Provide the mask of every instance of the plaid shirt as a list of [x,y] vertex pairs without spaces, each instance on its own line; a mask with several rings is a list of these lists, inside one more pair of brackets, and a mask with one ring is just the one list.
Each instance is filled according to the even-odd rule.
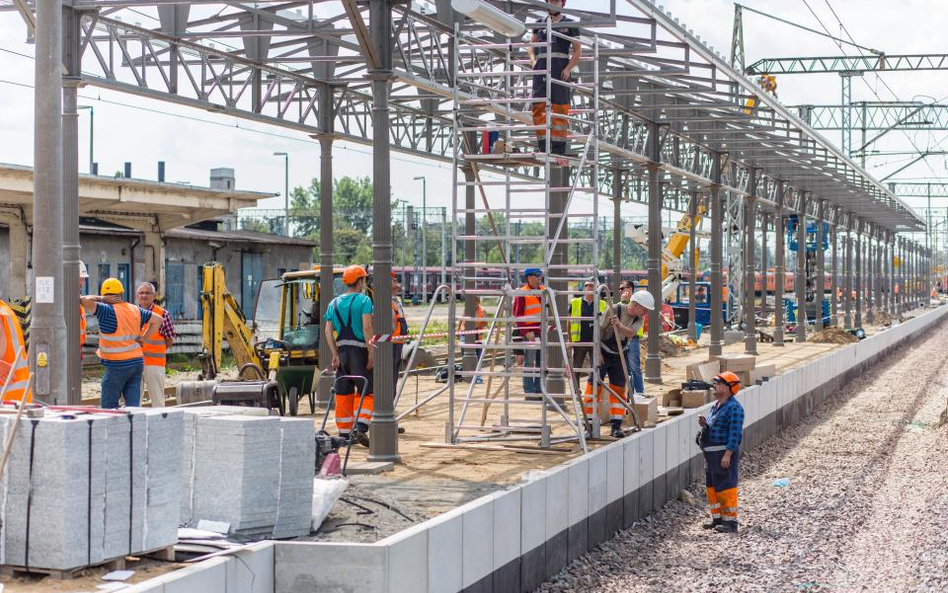
[[159,334],[165,338],[176,339],[176,334],[174,324],[170,312],[166,309],[163,316],[163,320],[159,328]]
[[716,403],[712,408],[708,421],[709,429],[709,442],[713,445],[726,445],[728,450],[736,452],[741,444],[744,418],[744,409],[733,395],[721,404]]

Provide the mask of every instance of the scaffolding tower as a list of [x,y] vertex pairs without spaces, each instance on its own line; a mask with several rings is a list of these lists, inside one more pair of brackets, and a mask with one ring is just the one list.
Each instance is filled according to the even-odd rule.
[[[564,29],[547,20],[545,42],[500,41],[455,30],[454,93],[455,171],[452,238],[472,248],[473,257],[458,257],[455,250],[452,264],[459,272],[462,285],[458,296],[467,301],[476,296],[497,306],[479,342],[471,335],[458,342],[453,336],[448,339],[448,369],[449,413],[445,440],[455,444],[490,441],[538,441],[542,447],[577,439],[585,450],[585,415],[573,375],[577,372],[591,373],[598,365],[598,351],[594,347],[591,367],[571,369],[569,353],[569,323],[599,319],[568,317],[569,298],[581,294],[584,280],[598,277],[598,206],[599,146],[597,118],[599,107],[599,38],[569,37]],[[551,59],[544,60],[545,68],[533,69],[526,52],[529,47],[550,57],[555,39],[580,43],[584,49],[579,81],[562,81],[551,76]],[[550,98],[556,84],[570,88],[572,99],[568,115],[554,114]],[[459,298],[451,298],[449,309],[449,327],[478,322],[469,306],[459,312]],[[540,314],[530,317],[514,316],[513,303],[518,296],[540,299]],[[566,154],[552,154],[554,129],[565,122],[568,149]],[[527,268],[542,269],[544,284],[536,290],[521,282]],[[518,334],[517,323],[538,323],[540,330],[531,341]],[[569,264],[569,246],[581,244],[590,257]],[[539,381],[540,395],[528,394],[511,380]],[[569,226],[589,222],[590,236],[569,238]],[[542,76],[547,87],[543,97],[535,97],[531,85],[534,76]],[[504,271],[498,278],[486,278],[477,272],[488,267]],[[465,353],[475,352],[476,362],[456,370]],[[593,436],[598,434],[598,415],[593,413]],[[594,341],[578,346],[598,343],[598,323],[594,323]],[[522,365],[515,364],[516,353],[527,355]],[[487,220],[486,228],[477,229],[476,219]],[[596,292],[593,311],[598,311],[600,294]],[[480,422],[471,417],[479,404]],[[546,117],[533,117],[538,105]],[[492,406],[496,419],[488,422]],[[485,168],[495,172],[485,178]],[[554,433],[557,424],[565,429]]]

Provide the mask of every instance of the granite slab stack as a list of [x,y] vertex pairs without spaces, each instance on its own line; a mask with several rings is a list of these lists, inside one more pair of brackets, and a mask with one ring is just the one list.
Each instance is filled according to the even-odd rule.
[[186,412],[183,457],[191,468],[181,492],[181,508],[188,512],[186,524],[194,526],[201,520],[227,523],[231,534],[249,537],[290,537],[308,534],[312,510],[312,482],[315,471],[315,431],[311,419],[289,419],[272,416],[220,415],[201,409]]
[[[176,411],[150,411],[134,409],[120,415],[100,414],[61,415],[52,413],[38,419],[21,419],[0,491],[3,529],[0,533],[0,563],[14,566],[53,570],[67,570],[96,564],[126,555],[150,551],[176,543],[179,505],[176,493],[181,471],[182,412]],[[13,417],[6,417],[0,423],[4,437],[13,426]]]
[[283,538],[296,537],[309,534],[312,522],[313,488],[313,476],[315,472],[315,427],[312,421],[307,419],[284,419],[280,422],[281,432],[281,446],[280,479],[278,491],[278,512],[272,535],[275,538]]

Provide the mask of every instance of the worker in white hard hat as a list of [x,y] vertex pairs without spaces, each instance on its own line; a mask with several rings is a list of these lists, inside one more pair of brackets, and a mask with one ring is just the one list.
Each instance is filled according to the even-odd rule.
[[[644,322],[642,327],[639,329],[638,334],[627,341],[625,352],[626,366],[632,382],[632,393],[639,395],[644,395],[644,380],[641,365],[640,343],[644,333]],[[627,305],[632,302],[632,297],[636,292],[634,283],[630,280],[625,280],[620,285],[620,299],[623,304]],[[646,314],[642,314],[643,319]],[[640,290],[639,292],[648,292]]]
[[[624,355],[627,343],[633,338],[637,339],[641,334],[645,316],[649,310],[654,309],[654,300],[649,292],[642,290],[633,293],[629,304],[617,303],[602,312],[600,328],[600,354],[599,381],[603,381],[608,376],[610,392],[609,418],[612,429],[611,436],[621,439],[624,435],[621,426],[625,413],[625,408],[620,402],[620,398],[624,398],[626,379],[620,357]],[[594,397],[592,389],[593,379],[590,375],[584,399],[585,412],[588,419],[592,416],[594,406],[599,407],[601,399],[601,386]]]
[[[81,360],[82,357],[82,350],[84,347],[86,340],[86,333],[87,325],[85,309],[80,302],[79,328],[80,332],[80,347],[79,351]],[[83,261],[79,261],[79,280],[80,298],[84,291],[89,277],[88,271],[86,266]]]

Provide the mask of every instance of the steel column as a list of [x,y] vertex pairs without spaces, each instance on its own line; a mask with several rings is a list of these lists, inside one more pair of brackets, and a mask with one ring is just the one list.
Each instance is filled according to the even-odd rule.
[[862,265],[863,261],[862,250],[862,221],[857,220],[856,225],[855,269],[854,280],[854,284],[856,296],[855,301],[855,311],[854,322],[856,328],[861,328],[863,324],[862,310],[863,302],[863,274]]
[[[320,152],[320,275],[319,279],[320,293],[319,302],[320,320],[324,319],[334,294],[333,271],[334,262],[333,243],[333,158],[332,111],[333,107],[332,94],[326,91],[319,98],[319,107],[323,134],[319,136]],[[333,377],[326,375],[321,380],[317,390],[319,398],[327,405],[332,405],[330,388]],[[320,339],[319,360],[322,368],[329,368],[327,362],[331,360],[331,353],[326,339]]]
[[843,273],[844,279],[843,285],[844,289],[844,328],[848,330],[853,328],[852,313],[852,267],[853,257],[852,250],[853,246],[852,237],[852,230],[854,217],[849,213],[847,220],[847,227],[846,231]]
[[[31,342],[29,350],[30,368],[35,377],[33,392],[36,399],[45,403],[62,404],[67,403],[67,335],[63,313],[65,294],[75,295],[76,283],[65,289],[63,282],[63,233],[64,215],[63,192],[63,144],[62,15],[62,0],[47,0],[36,4],[34,122],[34,181],[32,261],[34,278]],[[70,298],[71,308],[75,308],[75,298]]]
[[648,146],[647,151],[651,162],[647,165],[648,183],[648,256],[647,260],[648,288],[654,299],[655,307],[648,315],[647,353],[644,380],[651,383],[661,383],[660,333],[662,328],[660,315],[663,302],[662,295],[661,260],[663,235],[661,215],[662,205],[662,189],[658,179],[662,172],[659,166],[660,157],[659,128],[658,124],[649,122]]
[[768,274],[768,235],[769,219],[770,215],[765,212],[761,212],[761,251],[760,274],[761,281],[760,312],[766,317],[767,312]]
[[63,236],[63,312],[67,339],[65,348],[66,386],[65,401],[70,405],[81,405],[81,374],[80,315],[84,315],[77,306],[75,297],[80,289],[79,267],[80,255],[78,177],[78,127],[77,94],[80,73],[79,46],[80,31],[78,14],[70,7],[63,7],[63,62],[66,68],[63,84]]
[[774,217],[775,237],[776,241],[774,273],[775,287],[774,346],[784,346],[784,313],[783,298],[785,282],[785,225],[784,206],[786,189],[783,181],[778,181],[776,191],[776,209]]
[[722,227],[725,204],[725,200],[721,195],[719,182],[721,178],[720,161],[720,155],[715,154],[712,165],[712,178],[717,182],[710,187],[709,209],[711,213],[710,264],[710,275],[711,285],[710,294],[711,312],[709,356],[718,356],[722,355],[723,309],[722,247],[724,239]]
[[623,237],[621,219],[621,199],[623,190],[622,183],[622,170],[616,167],[613,171],[613,213],[614,217],[613,226],[613,280],[612,287],[613,295],[618,297],[621,281],[622,261],[621,261]]
[[[476,178],[473,166],[469,161],[465,161],[461,168],[465,182],[465,235],[471,237],[476,234],[476,214],[473,210],[476,206]],[[469,331],[476,330],[474,295],[465,294],[464,301],[464,316],[468,318],[464,330]],[[478,356],[477,351],[472,348],[465,348],[462,354],[462,367],[467,373],[475,370]],[[476,261],[476,243],[473,239],[464,240],[464,247],[465,261],[470,262]],[[463,340],[467,345],[475,344],[477,336],[473,334],[466,334]],[[472,290],[476,287],[474,279],[467,279],[464,284],[465,291]],[[470,146],[477,145],[471,141]]]
[[821,199],[818,203],[818,214],[816,224],[816,268],[817,266],[815,284],[816,312],[815,327],[818,332],[824,328],[822,308],[822,302],[825,296],[825,254],[823,249],[824,233],[824,220],[826,216],[826,201]]
[[830,229],[831,237],[831,245],[832,249],[831,260],[830,303],[830,324],[833,326],[838,326],[838,274],[839,270],[838,265],[838,235],[837,231],[840,219],[839,210],[834,208],[833,222]]
[[874,313],[873,309],[876,305],[875,301],[874,286],[875,281],[874,266],[875,259],[873,248],[873,238],[876,230],[869,224],[866,242],[866,263],[865,267],[866,273],[866,307],[867,311],[866,316],[866,324],[874,324]]
[[751,195],[747,196],[744,201],[745,211],[744,217],[745,225],[744,278],[744,301],[743,305],[744,321],[744,331],[745,353],[757,355],[755,291],[755,226],[757,201],[756,194],[758,169],[751,169],[748,188]]
[[806,286],[807,282],[805,257],[806,253],[806,204],[810,196],[804,192],[800,192],[798,206],[797,247],[797,267],[795,277],[795,288],[797,308],[795,342],[805,342],[807,321],[806,312]]
[[[373,95],[372,113],[373,143],[373,268],[375,310],[373,317],[373,329],[378,333],[391,333],[393,328],[391,300],[392,241],[390,179],[390,114],[389,101],[390,83],[393,79],[392,66],[392,0],[370,0],[370,31],[372,43],[379,59],[379,68],[370,70],[367,77],[371,82]],[[381,342],[376,348],[374,364],[374,383],[375,393],[369,461],[395,461],[399,460],[397,425],[394,410],[393,351],[391,342]],[[448,326],[454,322],[452,314]]]
[[697,329],[695,296],[696,292],[696,279],[698,262],[696,250],[696,222],[699,206],[699,202],[700,198],[698,193],[693,190],[689,204],[689,215],[691,219],[689,227],[688,260],[689,279],[688,286],[688,299],[689,321],[687,331],[688,337],[696,342],[698,338]]

